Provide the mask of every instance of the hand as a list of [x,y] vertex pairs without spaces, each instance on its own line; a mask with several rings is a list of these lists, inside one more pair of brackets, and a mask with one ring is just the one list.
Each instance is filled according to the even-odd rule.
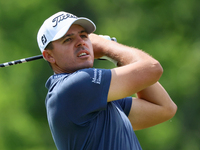
[[105,56],[106,48],[106,47],[110,41],[100,36],[93,33],[89,35],[90,40],[93,46],[94,56],[95,59]]

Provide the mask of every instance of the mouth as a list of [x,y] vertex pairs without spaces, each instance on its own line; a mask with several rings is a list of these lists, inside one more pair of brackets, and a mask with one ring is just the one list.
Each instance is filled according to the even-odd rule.
[[77,57],[83,57],[89,55],[89,52],[86,50],[82,50],[78,52]]
[[81,53],[81,54],[77,56],[79,57],[88,55],[85,53]]

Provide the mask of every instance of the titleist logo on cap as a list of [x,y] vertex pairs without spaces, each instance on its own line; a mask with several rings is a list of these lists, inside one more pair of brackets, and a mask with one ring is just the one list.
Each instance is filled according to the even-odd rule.
[[70,18],[76,18],[78,17],[72,14],[66,13],[67,14],[62,14],[56,17],[51,21],[56,24],[53,25],[53,27],[56,27],[58,24],[59,23],[64,20]]

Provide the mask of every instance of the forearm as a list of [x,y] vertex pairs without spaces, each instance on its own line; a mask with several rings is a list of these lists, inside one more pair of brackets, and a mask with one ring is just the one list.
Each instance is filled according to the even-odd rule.
[[118,66],[122,66],[140,61],[140,60],[144,61],[148,61],[152,63],[152,64],[156,64],[158,63],[157,60],[156,60],[143,51],[133,47],[129,47],[118,43],[113,41],[110,41],[99,36],[95,34],[91,34],[90,36],[91,42],[92,42],[95,55],[95,58],[98,58],[104,56],[110,57],[118,62]]
[[153,126],[166,121],[170,119],[175,115],[177,108],[177,107],[171,99],[163,87],[158,83],[158,82],[154,84],[137,93],[138,97],[139,98],[133,98],[133,102],[132,105],[131,110],[128,117],[130,121],[132,124],[134,130],[139,130]]
[[163,108],[163,112],[166,112],[167,115],[169,115],[169,117],[174,115],[177,109],[177,108],[176,104],[172,101],[170,97],[166,91],[159,82],[156,83],[144,89],[137,93],[138,98],[141,99],[145,100],[149,102],[162,107]]
[[105,49],[105,56],[109,57],[117,61],[117,66],[123,66],[140,61],[141,60],[147,60],[153,62],[151,63],[157,62],[156,60],[151,57],[146,53],[141,50],[138,49],[133,47],[129,47],[118,43],[112,42],[110,42]]

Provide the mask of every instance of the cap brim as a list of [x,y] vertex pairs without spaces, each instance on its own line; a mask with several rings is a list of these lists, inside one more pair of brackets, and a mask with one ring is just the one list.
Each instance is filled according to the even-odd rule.
[[82,18],[80,18],[73,22],[75,23],[72,24],[76,24],[81,25],[85,30],[86,28],[86,30],[89,34],[95,31],[96,29],[96,27],[94,23],[90,20],[86,18],[80,17]]

